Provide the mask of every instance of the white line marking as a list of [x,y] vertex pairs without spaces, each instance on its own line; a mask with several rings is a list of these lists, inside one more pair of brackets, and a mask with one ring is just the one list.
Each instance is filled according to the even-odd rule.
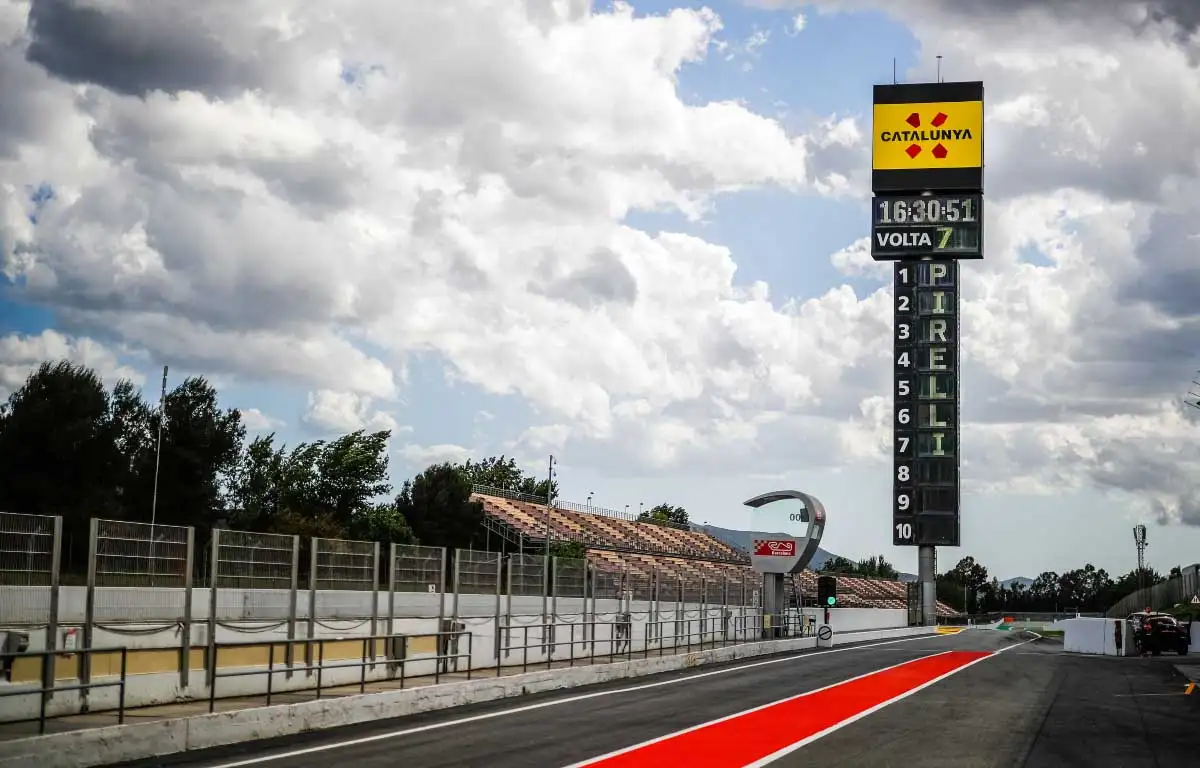
[[374,742],[392,738],[511,715],[601,697],[633,692],[682,683],[713,676],[774,664],[808,659],[833,653],[855,651],[917,640],[933,640],[953,636],[930,634],[838,648],[767,660],[690,675],[684,677],[610,690],[583,694],[420,726],[295,750],[213,765],[208,768],[236,768]]
[[[569,765],[563,768],[581,768],[679,736],[730,720],[734,719],[781,704],[819,693],[823,691],[879,673],[914,663],[921,659],[905,661],[818,688],[758,706],[660,736]],[[931,658],[952,652],[944,651],[923,658]]]
[[820,732],[816,733],[759,760],[742,768],[762,768],[772,762],[871,714],[912,695],[974,665],[1033,641],[1033,639],[999,650],[963,665],[925,683],[842,721]]

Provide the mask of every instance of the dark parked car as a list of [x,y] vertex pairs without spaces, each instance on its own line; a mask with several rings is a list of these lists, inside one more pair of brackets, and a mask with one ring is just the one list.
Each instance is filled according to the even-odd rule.
[[1165,651],[1172,651],[1186,656],[1190,643],[1190,624],[1182,625],[1171,615],[1146,613],[1130,615],[1129,620],[1134,623],[1134,636],[1135,648],[1142,654],[1160,655]]

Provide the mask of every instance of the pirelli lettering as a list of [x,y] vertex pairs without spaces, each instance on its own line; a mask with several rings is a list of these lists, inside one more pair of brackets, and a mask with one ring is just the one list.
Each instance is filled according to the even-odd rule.
[[897,545],[959,545],[959,428],[958,363],[959,265],[955,259],[895,262],[894,270],[895,283],[894,334],[895,364],[894,411],[893,542]]

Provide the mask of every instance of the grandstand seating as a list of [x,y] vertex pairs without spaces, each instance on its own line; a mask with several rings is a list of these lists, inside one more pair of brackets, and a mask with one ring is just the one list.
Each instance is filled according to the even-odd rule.
[[[702,531],[641,522],[617,512],[557,502],[547,510],[546,504],[510,493],[495,491],[484,493],[477,488],[471,499],[481,503],[485,513],[507,533],[510,540],[540,541],[546,537],[548,511],[551,541],[578,541],[588,548],[587,559],[595,570],[612,574],[627,573],[630,583],[648,585],[652,574],[659,573],[660,592],[676,589],[671,584],[695,584],[704,579],[711,583],[710,594],[718,594],[716,583],[757,585],[759,577],[750,567],[748,554]],[[902,608],[907,606],[907,588],[904,582],[838,575],[838,604],[843,607]],[[796,585],[808,605],[816,599],[816,572],[807,569],[797,576]],[[939,602],[938,615],[952,615],[954,611]]]

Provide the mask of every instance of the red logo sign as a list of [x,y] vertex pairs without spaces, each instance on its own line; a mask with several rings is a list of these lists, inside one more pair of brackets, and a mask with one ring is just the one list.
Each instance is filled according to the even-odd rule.
[[754,556],[769,556],[790,557],[795,556],[795,540],[754,540]]

